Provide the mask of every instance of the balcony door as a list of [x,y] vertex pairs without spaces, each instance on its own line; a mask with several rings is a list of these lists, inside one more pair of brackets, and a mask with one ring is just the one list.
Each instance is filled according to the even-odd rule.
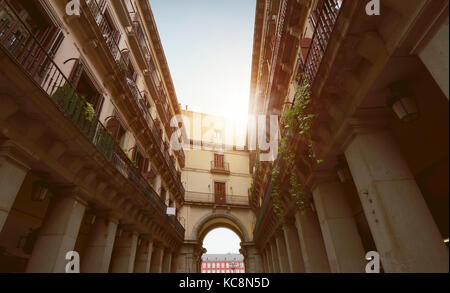
[[226,203],[226,184],[223,182],[215,182],[214,185],[214,191],[215,203],[217,203],[221,204]]
[[214,154],[214,168],[217,169],[224,169],[224,155],[216,154]]

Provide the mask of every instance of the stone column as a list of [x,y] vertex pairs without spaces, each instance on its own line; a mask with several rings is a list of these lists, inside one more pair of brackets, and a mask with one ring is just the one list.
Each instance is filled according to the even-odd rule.
[[260,254],[258,249],[253,242],[244,242],[242,243],[241,244],[242,248],[245,259],[246,273],[262,273],[263,271],[261,254]]
[[64,273],[67,262],[66,257],[67,252],[74,250],[75,245],[81,224],[87,204],[77,196],[81,192],[77,189],[71,189],[69,190],[61,190],[57,193],[61,194],[55,198],[51,202],[40,230],[26,269],[26,273]]
[[266,247],[265,250],[265,254],[267,266],[267,271],[268,273],[272,273],[273,271],[273,267],[271,259],[270,251],[270,247]]
[[270,242],[271,253],[273,265],[273,273],[280,273],[281,271],[279,260],[278,252],[277,251],[276,240],[274,239],[273,238]]
[[11,141],[7,141],[0,146],[0,233],[2,229],[12,206],[21,187],[26,175],[29,171],[29,167],[19,159],[14,153],[18,150]]
[[300,242],[306,273],[326,273],[330,272],[330,269],[323,239],[319,222],[316,213],[311,209],[309,208],[302,211],[298,211],[295,215],[295,222]]
[[418,55],[435,80],[440,87],[448,100],[449,98],[449,57],[448,42],[449,29],[448,16],[446,22],[444,22],[436,33],[429,41]]
[[83,254],[81,257],[81,273],[108,273],[115,239],[116,237],[117,226],[119,221],[118,217],[102,211],[97,213],[95,221],[91,228],[88,237],[87,245]]
[[134,266],[136,254],[138,239],[138,233],[131,230],[129,231],[122,231],[121,235],[117,236],[116,242],[113,253],[111,268],[111,273],[132,273],[134,269]]
[[356,130],[354,135],[347,147],[345,153],[368,222],[385,272],[407,272],[422,273],[449,272],[449,255],[442,238],[412,173],[390,133],[386,131],[369,130],[361,128]]
[[268,267],[266,255],[265,251],[263,249],[262,254],[263,269],[263,273],[267,273],[269,272]]
[[164,247],[157,245],[154,244],[153,251],[151,266],[151,270],[150,268],[151,273],[162,273],[163,260],[164,256]]
[[137,249],[135,265],[134,272],[137,273],[148,273],[150,272],[150,268],[152,256],[153,248],[153,240],[151,239],[145,239],[150,237],[146,237],[141,239],[140,244]]
[[[359,273],[364,272],[366,262],[364,249],[351,208],[348,203],[348,199],[343,189],[342,185],[337,178],[320,178],[316,180],[323,180],[316,184],[313,190],[313,194],[315,205],[320,223],[331,272],[336,273]],[[330,173],[323,176],[330,176]],[[316,177],[323,175],[321,174]]]
[[275,241],[276,245],[279,264],[281,273],[289,273],[289,264],[287,250],[283,233],[281,230],[276,232],[275,237]]
[[164,250],[164,255],[162,268],[162,272],[165,273],[170,273],[171,268],[172,254],[171,250],[167,248],[167,249]]
[[198,255],[202,256],[202,248],[200,244],[196,241],[186,240],[177,253],[176,257],[174,261],[174,273],[196,273],[198,269],[197,264]]
[[288,258],[289,264],[289,271],[292,273],[305,273],[305,268],[300,243],[295,225],[294,219],[286,219],[285,223],[283,227],[283,231],[286,244]]

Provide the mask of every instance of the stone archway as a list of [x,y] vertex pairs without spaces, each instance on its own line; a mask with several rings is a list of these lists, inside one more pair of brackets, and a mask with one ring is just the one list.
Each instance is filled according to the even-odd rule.
[[235,216],[231,214],[225,213],[221,213],[213,212],[215,213],[210,213],[204,216],[197,222],[193,228],[191,235],[191,239],[195,241],[202,242],[204,237],[212,230],[218,228],[227,228],[231,230],[237,234],[240,238],[242,242],[250,242],[251,240],[249,234],[241,220]]

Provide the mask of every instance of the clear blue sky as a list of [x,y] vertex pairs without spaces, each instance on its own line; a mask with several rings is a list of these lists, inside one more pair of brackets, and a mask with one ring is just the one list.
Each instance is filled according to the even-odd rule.
[[149,0],[155,18],[179,101],[183,106],[187,104],[190,110],[242,119],[246,117],[248,102],[250,83],[253,34],[256,0]]

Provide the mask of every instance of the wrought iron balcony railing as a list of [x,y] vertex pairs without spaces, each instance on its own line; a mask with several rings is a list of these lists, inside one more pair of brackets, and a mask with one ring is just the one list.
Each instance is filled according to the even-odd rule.
[[229,173],[230,173],[230,167],[228,162],[218,162],[213,160],[212,162],[211,160],[211,172]]
[[203,203],[216,204],[239,205],[243,205],[247,206],[249,205],[248,196],[236,195],[225,195],[225,201],[220,201],[216,200],[216,195],[213,193],[206,193],[190,191],[186,191],[185,198],[185,202]]
[[138,189],[145,197],[149,199],[152,205],[167,217],[181,237],[184,237],[184,228],[176,220],[169,218],[166,214],[166,206],[121,149],[115,142],[109,132],[98,119],[96,115],[88,114],[86,101],[75,89],[47,51],[6,1],[0,0],[0,47],[22,70],[41,90],[47,96],[53,101],[58,108],[80,131],[112,165]]
[[[120,62],[125,59],[122,55],[122,53],[114,37],[115,33],[110,27],[102,9],[99,6],[96,0],[84,0],[84,2],[87,6],[89,12],[97,24],[104,39],[108,46],[114,59],[118,65],[119,70],[121,71],[124,78],[136,102],[139,100],[139,92],[136,87],[135,83],[130,81],[129,70],[120,65]],[[165,150],[161,149],[161,151],[167,167],[168,167],[176,185],[181,194],[184,194],[184,188],[181,183],[177,178],[176,169],[174,165],[171,161],[168,154]],[[139,108],[139,102],[138,105]]]
[[146,39],[142,26],[141,21],[139,18],[137,13],[133,13],[135,14],[133,18],[134,18],[132,25],[132,31],[135,36],[137,39],[145,64],[149,70],[151,69],[150,62],[150,61],[152,57],[151,52],[147,43]]
[[56,64],[52,57],[17,14],[7,1],[0,0],[0,45],[3,50],[40,88],[56,105],[64,114],[67,118],[71,120],[85,136],[108,160],[111,159],[114,141],[108,132],[95,115],[88,115],[86,111],[88,105],[83,97],[77,93],[75,89],[70,83],[68,79]]
[[314,31],[306,57],[304,59],[300,58],[299,73],[303,73],[299,83],[301,84],[306,81],[312,86],[328,45],[328,43],[339,15],[340,9],[344,0],[324,0],[319,9],[311,13],[309,19]]

